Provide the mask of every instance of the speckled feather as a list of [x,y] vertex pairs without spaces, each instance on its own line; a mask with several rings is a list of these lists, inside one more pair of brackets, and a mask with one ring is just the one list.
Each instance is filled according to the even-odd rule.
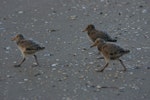
[[42,47],[35,42],[31,40],[27,40],[24,39],[19,41],[18,40],[17,44],[21,49],[22,47],[23,52],[27,54],[31,54],[36,52],[40,50],[42,50],[46,47]]
[[101,50],[103,55],[108,59],[114,60],[115,59],[116,59],[129,52],[129,50],[125,50],[119,46],[114,44],[106,43],[108,44],[105,44],[103,45]]
[[37,65],[39,65],[37,58],[38,57],[34,54],[40,50],[46,49],[44,48],[46,47],[41,47],[40,45],[35,42],[34,41],[25,39],[23,35],[21,34],[19,34],[12,38],[12,41],[16,41],[17,45],[21,52],[23,56],[23,60],[17,65],[14,66],[16,67],[20,67],[25,60],[26,60],[26,56],[29,55],[33,55],[36,61]]
[[119,58],[125,54],[129,53],[131,51],[127,50],[126,50],[115,44],[107,43],[102,39],[98,38],[91,47],[97,46],[98,49],[103,56],[105,60],[106,64],[104,66],[101,70],[96,70],[99,72],[103,72],[104,69],[109,65],[109,61],[112,60],[119,60],[123,67],[124,67],[124,71],[126,71],[126,69],[125,65],[124,65],[122,60],[120,59]]

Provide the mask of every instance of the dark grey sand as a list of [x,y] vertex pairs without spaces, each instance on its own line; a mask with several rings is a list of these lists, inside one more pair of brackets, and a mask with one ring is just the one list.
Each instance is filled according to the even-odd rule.
[[[150,4],[149,0],[1,0],[0,7],[0,100],[150,100]],[[120,72],[123,68],[119,62],[115,61],[110,64],[106,70],[102,73],[95,72],[95,69],[100,68],[105,64],[104,60],[96,59],[99,57],[97,48],[89,48],[92,43],[86,34],[81,31],[89,24],[94,24],[97,29],[106,31],[113,37],[117,37],[118,41],[117,44],[132,51],[128,54],[122,57],[124,63],[127,67],[127,72]],[[11,37],[19,33],[24,34],[27,38],[31,38],[43,44],[46,48],[45,50],[38,53],[37,54],[40,65],[40,67],[32,67],[35,61],[31,55],[20,68],[16,68],[13,66],[23,59],[22,58],[21,54],[15,43],[11,41]]]

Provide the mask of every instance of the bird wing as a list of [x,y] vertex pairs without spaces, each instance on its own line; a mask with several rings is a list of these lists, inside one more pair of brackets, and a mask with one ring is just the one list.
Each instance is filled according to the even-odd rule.
[[115,59],[121,57],[123,54],[124,49],[117,45],[113,44],[108,44],[104,45],[102,49],[102,54],[103,52],[105,56],[106,55],[111,59]]
[[110,40],[111,38],[108,34],[107,32],[103,31],[97,31],[97,35],[96,33],[97,37],[101,38],[105,40]]
[[31,40],[22,40],[21,42],[20,40],[19,46],[25,49],[25,52],[29,52],[34,51],[32,52],[39,50],[41,48],[40,45],[35,42]]

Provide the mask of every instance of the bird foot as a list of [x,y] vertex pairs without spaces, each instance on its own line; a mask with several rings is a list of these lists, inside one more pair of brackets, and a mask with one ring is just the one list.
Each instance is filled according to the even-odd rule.
[[103,72],[105,70],[101,69],[95,69],[96,72]]
[[104,59],[104,57],[97,57],[97,59]]
[[128,70],[125,69],[123,70],[120,71],[122,72],[126,72]]
[[20,63],[19,65],[14,65],[14,67],[21,67]]
[[36,63],[33,63],[32,67],[36,67],[40,65]]

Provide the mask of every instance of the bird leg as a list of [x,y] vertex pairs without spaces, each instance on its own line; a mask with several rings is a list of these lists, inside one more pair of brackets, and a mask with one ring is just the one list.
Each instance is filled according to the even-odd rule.
[[37,56],[35,55],[33,55],[35,59],[37,65],[39,65],[37,58]]
[[15,67],[21,67],[22,63],[26,60],[24,57],[23,60],[19,63],[21,64],[15,65],[13,66]]
[[122,71],[126,71],[126,66],[124,65],[122,60],[120,59],[118,59],[123,67],[124,67],[124,70]]
[[103,72],[105,68],[110,64],[107,62],[102,69],[96,71],[99,72]]

